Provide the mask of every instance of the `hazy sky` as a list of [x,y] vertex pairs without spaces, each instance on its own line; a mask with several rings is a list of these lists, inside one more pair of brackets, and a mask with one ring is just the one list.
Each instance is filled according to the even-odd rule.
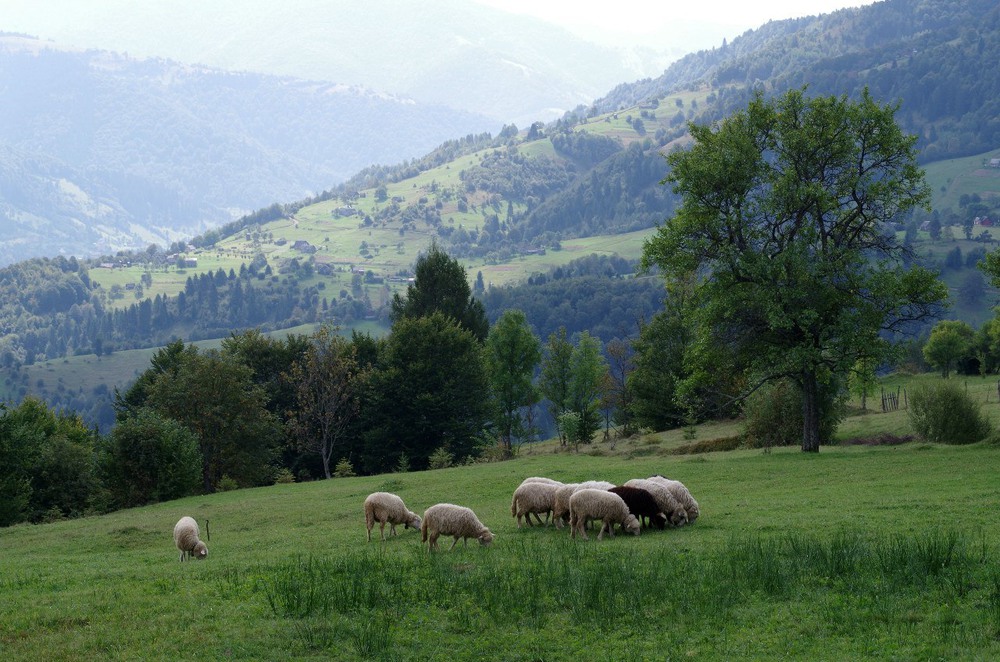
[[845,7],[855,7],[873,4],[874,0],[722,0],[627,0],[618,2],[606,0],[475,0],[481,3],[509,11],[531,15],[556,23],[591,39],[615,45],[628,43],[664,47],[666,41],[676,41],[680,36],[685,43],[676,46],[687,47],[694,42],[697,49],[712,47],[769,21],[826,13]]

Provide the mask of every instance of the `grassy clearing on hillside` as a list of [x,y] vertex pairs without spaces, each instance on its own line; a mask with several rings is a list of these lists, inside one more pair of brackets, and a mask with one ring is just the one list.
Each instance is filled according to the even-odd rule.
[[959,201],[962,194],[978,194],[985,199],[991,194],[1000,194],[1000,169],[984,167],[984,162],[1000,157],[1000,152],[992,151],[981,154],[935,162],[924,166],[927,180],[932,190],[933,205],[935,209],[943,210],[949,208],[957,212],[959,211]]
[[[0,570],[0,644],[7,659],[207,658],[276,659],[585,659],[856,659],[995,658],[1000,655],[1000,448],[980,445],[963,447],[911,444],[891,447],[829,447],[814,455],[783,449],[686,456],[566,453],[545,444],[508,462],[417,473],[354,478],[221,493],[80,520],[0,530],[5,562]],[[692,527],[584,543],[550,527],[517,529],[509,511],[510,495],[523,476],[544,475],[566,481],[597,477],[617,482],[656,472],[685,481],[701,504],[702,516]],[[403,530],[385,543],[366,543],[360,503],[374,490],[394,491],[418,512],[439,501],[470,505],[497,536],[490,549],[474,544],[428,556],[416,532]],[[208,561],[178,564],[170,529],[182,514],[211,521]]]

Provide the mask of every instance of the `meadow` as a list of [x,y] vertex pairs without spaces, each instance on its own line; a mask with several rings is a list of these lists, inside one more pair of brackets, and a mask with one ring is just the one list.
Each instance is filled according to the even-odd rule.
[[[1000,445],[946,446],[917,442],[876,446],[846,442],[871,431],[908,432],[904,412],[854,411],[837,436],[843,441],[808,456],[793,448],[676,454],[689,440],[679,431],[593,444],[573,453],[551,441],[525,446],[514,460],[421,472],[349,478],[218,493],[88,518],[0,529],[0,647],[6,659],[292,659],[467,660],[750,659],[997,659],[1000,650]],[[572,540],[566,528],[518,528],[510,513],[510,496],[524,476],[543,475],[567,482],[595,478],[619,482],[656,473],[684,481],[701,504],[701,516],[691,527],[590,541]],[[490,548],[473,542],[429,555],[417,532],[397,527],[399,536],[367,543],[360,504],[376,489],[398,493],[418,514],[437,501],[471,506],[497,536]],[[205,562],[180,563],[171,538],[172,525],[184,514],[198,518],[210,550]],[[695,443],[734,435],[739,425],[722,423],[698,427]],[[994,381],[981,379],[969,387],[991,397],[990,418],[1000,415]]]

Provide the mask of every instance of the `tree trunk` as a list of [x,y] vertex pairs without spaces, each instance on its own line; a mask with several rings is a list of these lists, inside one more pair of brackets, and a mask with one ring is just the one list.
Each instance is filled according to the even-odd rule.
[[325,477],[327,479],[331,479],[332,475],[330,469],[330,465],[333,449],[332,444],[327,445],[325,444],[322,451],[322,460]]
[[802,452],[819,452],[820,442],[819,388],[815,372],[808,372],[803,375],[801,384],[802,394],[803,420]]

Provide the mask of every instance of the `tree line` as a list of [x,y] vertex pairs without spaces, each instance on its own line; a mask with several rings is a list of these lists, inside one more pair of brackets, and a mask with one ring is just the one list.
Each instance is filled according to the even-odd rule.
[[[355,333],[348,337],[325,325],[312,334],[272,338],[255,329],[229,335],[218,349],[201,350],[178,339],[157,350],[148,367],[126,390],[114,392],[115,425],[105,436],[92,431],[77,414],[58,412],[33,396],[0,410],[0,478],[1,524],[36,521],[150,503],[192,494],[293,480],[423,469],[508,456],[523,443],[538,438],[542,406],[552,416],[564,444],[589,443],[602,425],[621,424],[627,433],[637,428],[631,414],[624,414],[627,385],[613,379],[602,341],[585,331],[571,335],[561,327],[543,345],[522,311],[508,309],[490,325],[484,304],[473,296],[462,265],[435,245],[417,260],[414,283],[392,301],[392,331],[382,339]],[[619,357],[631,362],[630,349]]]

